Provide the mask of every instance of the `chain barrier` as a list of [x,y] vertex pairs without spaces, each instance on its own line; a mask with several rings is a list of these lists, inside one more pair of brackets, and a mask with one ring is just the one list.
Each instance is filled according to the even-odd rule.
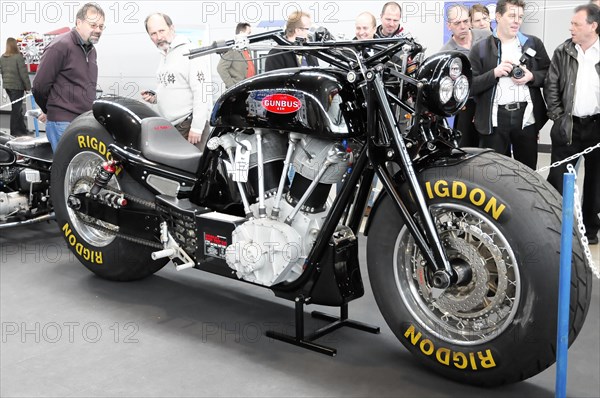
[[0,109],[11,106],[16,103],[25,99],[33,95],[30,93],[16,100],[9,103],[5,104],[1,106],[0,105]]
[[573,155],[563,160],[559,161],[556,162],[548,166],[546,166],[537,170],[536,172],[539,173],[546,171],[550,169],[572,161],[580,157],[580,156],[585,155],[590,153],[594,150],[596,149],[600,149],[600,143],[599,143],[595,146],[594,146],[587,148],[583,151],[579,153]]
[[[580,239],[583,247],[585,256],[588,262],[588,265],[596,278],[600,279],[600,264],[596,265],[593,260],[589,245],[588,239],[586,235],[586,230],[583,222],[583,218],[582,209],[579,191],[577,184],[575,184],[574,189],[574,210],[577,223],[577,228],[581,235]],[[575,181],[577,181],[577,174],[572,164],[568,164],[567,169],[569,173],[575,175]]]
[[555,162],[548,166],[538,169],[536,172],[540,173],[569,162],[567,168],[568,172],[575,175],[574,200],[574,216],[576,217],[578,232],[579,230],[581,236],[580,239],[588,265],[593,274],[600,280],[600,264],[596,265],[593,260],[593,258],[590,250],[585,227],[583,223],[583,218],[582,209],[578,186],[577,185],[577,174],[573,166],[570,162],[597,149],[600,149],[600,142],[594,146],[589,147],[579,153],[573,155],[563,160]]

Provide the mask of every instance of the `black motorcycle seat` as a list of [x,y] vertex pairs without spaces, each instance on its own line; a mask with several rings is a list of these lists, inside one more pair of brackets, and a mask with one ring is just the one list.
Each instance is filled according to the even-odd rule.
[[53,154],[51,146],[46,136],[37,137],[29,136],[21,136],[8,141],[6,145],[16,152],[24,156],[47,162],[52,162]]
[[202,154],[201,150],[187,141],[172,124],[165,119],[160,117],[150,117],[142,120],[141,125],[141,138],[142,154],[146,159],[178,169],[193,173],[197,172]]

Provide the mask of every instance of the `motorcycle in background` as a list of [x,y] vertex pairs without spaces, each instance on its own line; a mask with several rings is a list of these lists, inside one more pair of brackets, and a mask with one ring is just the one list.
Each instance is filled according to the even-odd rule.
[[[50,179],[53,154],[49,143],[45,137],[14,137],[7,133],[0,132],[0,229],[31,224],[54,219],[54,214],[50,197]],[[40,109],[27,111],[25,116],[34,117],[39,116]]]

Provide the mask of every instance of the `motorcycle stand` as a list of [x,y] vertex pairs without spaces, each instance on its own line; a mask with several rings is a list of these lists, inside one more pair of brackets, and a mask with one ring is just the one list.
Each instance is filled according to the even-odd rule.
[[311,316],[315,318],[331,321],[331,323],[317,330],[305,338],[304,321],[304,303],[308,304],[308,300],[301,296],[295,298],[295,336],[290,335],[269,330],[266,332],[266,336],[272,338],[326,355],[335,356],[337,353],[337,349],[315,343],[315,340],[336,330],[344,326],[375,334],[380,334],[380,328],[356,321],[348,319],[348,304],[346,303],[340,306],[340,317],[336,317],[317,311],[312,311]]

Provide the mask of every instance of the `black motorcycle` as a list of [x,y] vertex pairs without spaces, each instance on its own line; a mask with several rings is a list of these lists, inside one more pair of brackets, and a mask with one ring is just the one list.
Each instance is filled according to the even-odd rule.
[[[102,278],[127,282],[154,274],[171,259],[177,270],[194,268],[271,289],[276,296],[295,302],[295,336],[269,331],[269,336],[333,356],[335,349],[318,344],[317,339],[342,325],[376,333],[379,329],[349,319],[348,303],[365,294],[358,259],[358,237],[375,174],[384,186],[366,220],[368,273],[376,301],[389,327],[408,350],[437,372],[460,382],[490,386],[527,379],[553,364],[555,355],[561,203],[560,195],[531,169],[489,150],[456,148],[459,133],[449,128],[444,118],[457,112],[468,99],[471,74],[469,59],[458,53],[441,53],[423,60],[421,47],[409,38],[359,41],[290,43],[277,31],[249,37],[250,44],[273,39],[283,50],[314,54],[330,67],[288,69],[257,75],[229,89],[217,101],[210,119],[212,130],[199,149],[188,144],[173,126],[137,100],[107,96],[95,101],[92,111],[75,119],[60,141],[52,170],[52,193],[58,224],[68,246],[86,267]],[[590,304],[592,280],[578,239],[574,239],[571,289],[570,344],[581,330]],[[302,321],[307,303],[340,307],[339,318],[312,313],[332,323],[307,335]],[[190,57],[225,52],[240,43],[228,42],[193,51]]]
[[0,230],[8,228],[52,220],[54,216],[50,195],[50,176],[53,156],[50,145],[45,137],[14,137],[9,134],[0,132]]

